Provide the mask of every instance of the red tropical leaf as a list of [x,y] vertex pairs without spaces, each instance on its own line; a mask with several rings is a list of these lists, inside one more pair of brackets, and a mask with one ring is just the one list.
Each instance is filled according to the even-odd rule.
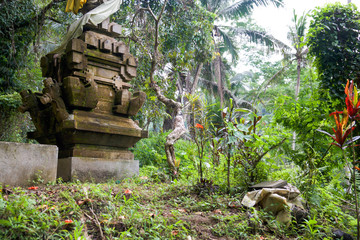
[[[348,136],[355,128],[354,124],[352,122],[349,126],[348,124],[348,120],[349,118],[347,110],[342,111],[337,111],[330,114],[330,116],[334,116],[334,118],[336,125],[336,131],[335,128],[332,129],[335,135],[332,135],[322,130],[317,130],[333,138],[335,142],[331,143],[332,144],[339,147],[340,148],[344,149],[345,148],[351,143],[359,139],[360,137],[360,136],[353,137],[353,138],[347,141],[346,140]],[[342,117],[339,116],[341,115]]]
[[345,89],[345,94],[347,95],[345,100],[347,112],[350,119],[355,119],[360,120],[360,114],[358,114],[358,113],[360,109],[360,102],[358,98],[358,94],[357,89],[354,85],[352,80],[350,83],[348,79]]

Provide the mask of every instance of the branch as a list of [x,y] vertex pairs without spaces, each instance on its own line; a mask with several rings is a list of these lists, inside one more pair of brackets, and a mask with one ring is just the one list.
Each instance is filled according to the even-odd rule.
[[61,2],[63,2],[66,0],[54,0],[51,2],[42,9],[39,14],[38,14],[31,19],[29,20],[18,23],[14,23],[14,29],[16,29],[26,27],[35,22],[41,22],[46,18],[45,14],[54,6],[54,4]]
[[166,105],[166,106],[174,109],[176,114],[177,115],[180,108],[181,108],[181,104],[173,100],[166,97],[161,93],[161,89],[160,88],[154,80],[154,76],[158,62],[157,61],[159,42],[159,24],[161,20],[162,15],[165,9],[166,3],[167,5],[168,0],[166,0],[158,17],[156,18],[150,8],[148,8],[149,10],[148,11],[153,15],[155,22],[155,36],[154,49],[152,57],[151,66],[150,78],[151,86],[155,92],[158,99],[160,101]]
[[58,20],[57,20],[52,17],[47,17],[45,18],[59,24],[63,24]]
[[278,147],[285,142],[286,139],[287,141],[287,138],[284,138],[282,141],[277,144],[276,144],[271,147],[257,158],[256,162],[258,162],[270,151]]
[[166,97],[161,93],[161,90],[159,86],[154,82],[153,83],[152,81],[151,86],[155,92],[158,99],[160,101],[166,105],[166,106],[175,110],[176,116],[181,106],[181,104],[180,103]]

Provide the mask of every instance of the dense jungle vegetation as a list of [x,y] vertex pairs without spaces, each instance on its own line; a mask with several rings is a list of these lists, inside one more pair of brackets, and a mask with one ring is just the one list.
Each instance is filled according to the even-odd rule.
[[[346,232],[342,239],[360,239],[359,226],[360,162],[359,138],[360,102],[357,90],[360,84],[360,13],[354,4],[329,4],[306,13],[294,12],[288,31],[289,43],[281,42],[256,25],[252,17],[252,10],[260,5],[282,7],[282,1],[274,0],[231,1],[227,0],[123,0],[120,11],[111,18],[124,27],[122,40],[130,46],[131,53],[138,58],[137,76],[132,83],[135,89],[147,93],[147,99],[139,114],[134,117],[142,128],[149,131],[149,138],[141,140],[131,149],[140,163],[140,176],[101,184],[59,181],[44,185],[40,176],[29,188],[1,186],[0,203],[0,239],[336,239],[342,238],[333,233]],[[66,0],[0,0],[0,141],[36,143],[26,138],[26,133],[34,128],[29,115],[19,113],[17,109],[21,104],[20,91],[26,89],[36,92],[42,89],[40,58],[60,44],[69,24],[82,15],[65,13]],[[300,221],[293,220],[288,224],[278,223],[272,214],[261,209],[241,207],[241,201],[250,186],[265,181],[285,180],[300,190],[308,215]],[[249,69],[242,72],[237,68],[241,65]]]

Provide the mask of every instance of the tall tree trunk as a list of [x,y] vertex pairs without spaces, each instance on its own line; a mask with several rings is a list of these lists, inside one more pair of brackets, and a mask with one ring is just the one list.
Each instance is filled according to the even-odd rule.
[[203,63],[200,63],[197,67],[196,72],[194,78],[193,84],[192,85],[190,94],[194,94],[195,91],[197,87],[201,72],[203,67]]
[[298,101],[300,89],[300,82],[301,66],[301,60],[299,57],[297,60],[297,80],[295,92],[295,101]]
[[224,104],[223,88],[222,84],[221,73],[221,57],[219,55],[215,58],[214,62],[214,66],[215,78],[217,82],[218,89],[218,93],[220,98],[220,107],[223,108]]
[[[299,97],[300,87],[300,83],[301,67],[301,58],[298,57],[297,60],[297,79],[295,91],[295,101],[297,102]],[[292,150],[295,150],[296,146],[296,133],[294,130],[293,135]]]

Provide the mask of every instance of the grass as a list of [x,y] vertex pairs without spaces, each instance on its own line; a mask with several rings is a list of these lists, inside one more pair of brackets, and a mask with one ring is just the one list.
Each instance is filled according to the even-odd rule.
[[272,216],[260,210],[242,208],[240,203],[244,193],[240,193],[229,195],[218,192],[200,195],[196,188],[187,181],[162,182],[157,179],[143,176],[115,182],[110,182],[102,184],[74,182],[66,183],[54,183],[46,185],[39,185],[36,189],[3,187],[0,199],[0,239],[193,239],[321,239],[331,239],[331,228],[336,227],[336,223],[331,223],[324,218],[317,218],[316,224],[308,225],[312,222],[300,225],[292,224],[288,228],[277,223]]

